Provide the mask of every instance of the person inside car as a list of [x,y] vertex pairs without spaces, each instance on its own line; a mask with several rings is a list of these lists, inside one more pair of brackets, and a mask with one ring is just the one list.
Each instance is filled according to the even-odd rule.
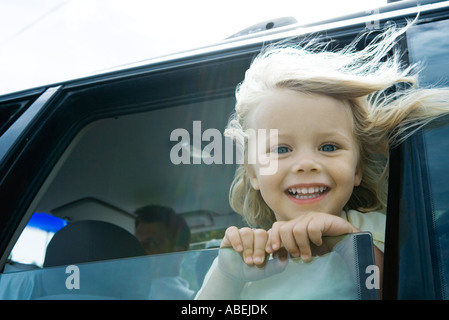
[[158,205],[147,205],[136,210],[135,231],[135,236],[140,242],[148,254],[156,254],[174,252],[184,251],[188,250],[190,241],[190,230],[186,222],[182,217],[178,216],[172,208]]
[[[273,45],[262,51],[246,72],[244,81],[237,86],[235,112],[228,124],[225,134],[232,137],[244,148],[246,161],[237,170],[230,191],[230,202],[234,210],[243,216],[252,228],[228,227],[221,244],[222,248],[229,247],[240,253],[246,265],[263,267],[271,262],[266,258],[286,250],[295,262],[311,266],[302,273],[295,269],[282,278],[291,285],[283,288],[284,298],[340,299],[353,298],[353,291],[340,288],[337,296],[328,287],[339,279],[338,261],[328,254],[318,257],[324,236],[336,236],[363,231],[372,232],[376,265],[382,275],[388,160],[388,153],[390,148],[433,119],[449,112],[449,89],[427,89],[418,87],[418,71],[416,66],[403,67],[400,58],[394,47],[407,28],[389,27],[362,50],[357,51],[355,47],[360,38],[344,49],[329,51],[326,45],[311,42],[305,45]],[[244,269],[226,261],[226,252],[222,250],[209,271],[196,298],[225,298],[268,299],[281,297],[275,289],[280,279],[275,277],[254,281],[268,273],[287,272],[292,262],[264,273],[258,272],[260,268]]]
[[[135,231],[135,236],[140,242],[148,255],[161,254],[185,251],[189,249],[190,235],[190,229],[185,220],[175,212],[172,208],[158,205],[147,205],[136,210]],[[149,295],[149,299],[160,300],[170,299],[175,300],[192,298],[194,291],[190,289],[187,281],[180,277],[180,271],[182,260],[182,255],[172,255],[169,259],[171,265],[159,265],[163,270],[152,270],[157,276],[152,281]]]

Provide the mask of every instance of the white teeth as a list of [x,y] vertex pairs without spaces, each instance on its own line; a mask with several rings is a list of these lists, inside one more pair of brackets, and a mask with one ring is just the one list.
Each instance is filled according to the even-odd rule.
[[306,187],[298,188],[292,187],[294,188],[289,188],[288,191],[289,193],[295,196],[303,195],[304,196],[308,196],[307,198],[313,197],[318,195],[321,193],[322,193],[327,190],[327,187],[323,186],[317,187],[319,186],[315,187]]

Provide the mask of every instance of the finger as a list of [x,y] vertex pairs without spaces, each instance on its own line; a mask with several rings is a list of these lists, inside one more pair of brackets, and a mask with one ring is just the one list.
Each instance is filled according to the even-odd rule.
[[265,249],[267,253],[273,253],[281,248],[281,240],[279,227],[283,224],[279,222],[275,222],[272,226],[272,227],[268,232],[268,237],[267,244]]
[[234,226],[230,226],[232,227],[227,228],[221,244],[220,247],[232,247],[235,251],[240,252],[244,251],[243,250],[243,246],[241,236],[240,238],[240,233],[238,228]]
[[265,250],[268,238],[268,233],[266,230],[260,229],[255,229],[254,231],[253,229],[254,235],[254,243],[253,262],[257,265],[261,265],[263,264],[265,260],[266,254]]
[[279,229],[279,235],[281,239],[282,244],[287,251],[291,256],[295,257],[299,257],[300,253],[300,251],[293,233],[292,225],[290,224],[283,224]]
[[353,226],[349,222],[342,218],[337,216],[327,216],[327,219],[324,221],[323,226],[323,235],[330,236],[336,236],[349,233],[358,232],[359,230]]
[[300,225],[295,225],[293,229],[293,234],[295,241],[296,244],[299,250],[300,257],[304,260],[309,260],[311,257],[311,250],[309,236],[306,228],[307,224],[302,224]]
[[270,254],[273,253],[274,253],[274,251],[271,244],[272,242],[272,229],[269,229],[267,233],[268,235],[268,237],[267,242],[265,247],[265,251]]
[[307,227],[307,233],[309,238],[312,243],[318,246],[321,246],[323,242],[322,240],[323,232],[322,234],[322,229],[321,226],[323,225],[315,220],[311,220]]
[[253,264],[254,242],[254,233],[252,229],[247,227],[244,227],[239,230],[243,246],[243,258],[246,264]]

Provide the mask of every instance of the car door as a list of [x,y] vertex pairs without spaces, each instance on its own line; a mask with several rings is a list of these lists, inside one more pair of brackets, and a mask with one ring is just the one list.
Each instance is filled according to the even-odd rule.
[[[193,292],[199,290],[207,268],[198,271],[196,264],[202,255],[204,266],[210,266],[218,251],[206,248],[218,247],[225,228],[231,225],[244,226],[245,222],[230,207],[227,201],[236,163],[225,162],[226,140],[221,134],[234,106],[234,91],[254,57],[266,43],[287,39],[295,41],[313,34],[325,39],[335,39],[334,46],[345,45],[362,31],[373,26],[370,16],[361,19],[349,20],[299,31],[295,36],[271,34],[268,38],[250,38],[155,60],[139,66],[43,87],[1,98],[0,103],[9,108],[10,113],[0,140],[0,199],[2,206],[0,221],[0,264],[4,273],[0,281],[0,289],[17,299],[31,299],[60,294],[52,289],[55,282],[63,290],[76,293],[83,284],[76,281],[79,274],[95,275],[99,273],[117,274],[117,270],[126,270],[129,262],[137,268],[133,274],[142,274],[151,259],[166,261],[161,266],[170,266],[186,260],[182,279],[187,281]],[[169,206],[190,225],[190,249],[202,248],[206,254],[188,251],[189,258],[179,258],[180,253],[170,252],[155,256],[144,256],[136,249],[134,256],[119,255],[83,260],[64,260],[63,265],[44,265],[49,244],[65,226],[88,220],[100,221],[120,227],[124,239],[135,233],[137,209],[152,204]],[[412,275],[412,271],[397,267],[407,262],[397,249],[398,240],[393,234],[404,236],[404,229],[394,230],[401,224],[393,218],[397,213],[388,214],[385,284],[395,293],[394,285]],[[38,238],[33,238],[24,245],[27,257],[38,251],[39,257],[15,261],[27,227],[43,231],[43,246],[34,249]],[[441,7],[432,7],[421,14],[421,21],[443,20],[448,11]],[[380,28],[388,21],[405,23],[404,18],[414,17],[417,10],[409,10],[406,14],[380,16],[376,23]],[[392,170],[389,208],[394,211],[396,199],[408,199],[409,195],[396,194],[400,188],[392,188],[405,174],[397,179]],[[51,276],[46,289],[34,291],[36,281],[46,275],[57,274],[56,278]],[[405,170],[407,162],[401,159],[397,166],[392,156],[392,168]],[[362,276],[356,274],[363,288],[369,275],[363,267]],[[94,288],[84,296],[106,297]],[[7,279],[19,279],[21,285],[7,286]],[[126,284],[129,273],[122,273],[119,278]],[[15,266],[23,272],[4,272]],[[46,215],[59,219],[55,221],[45,220]],[[109,234],[110,226],[102,229],[105,235]],[[427,240],[415,237],[420,244]],[[90,267],[100,264],[105,268]],[[425,274],[422,283],[429,278]],[[110,275],[109,280],[118,280]]]

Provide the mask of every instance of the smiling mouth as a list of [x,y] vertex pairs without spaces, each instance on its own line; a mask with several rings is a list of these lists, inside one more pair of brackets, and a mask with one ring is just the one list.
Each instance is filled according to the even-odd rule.
[[287,193],[294,198],[299,200],[303,200],[316,198],[322,195],[327,192],[329,188],[324,186],[317,186],[313,187],[294,187],[287,189]]

